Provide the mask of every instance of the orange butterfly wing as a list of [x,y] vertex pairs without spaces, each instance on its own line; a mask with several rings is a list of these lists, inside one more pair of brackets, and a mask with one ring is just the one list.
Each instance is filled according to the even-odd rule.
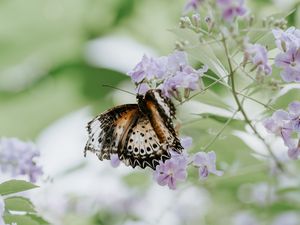
[[170,158],[170,148],[180,153],[182,148],[174,129],[171,117],[175,116],[175,109],[168,100],[163,98],[160,93],[153,90],[153,92],[148,91],[146,95],[139,99],[139,104],[128,104],[115,107],[101,114],[87,124],[89,139],[85,148],[85,155],[87,151],[95,152],[100,160],[109,159],[111,154],[118,154],[120,160],[122,160],[125,164],[133,167],[140,166],[141,168],[150,167],[153,169],[158,165],[160,160],[164,161]]

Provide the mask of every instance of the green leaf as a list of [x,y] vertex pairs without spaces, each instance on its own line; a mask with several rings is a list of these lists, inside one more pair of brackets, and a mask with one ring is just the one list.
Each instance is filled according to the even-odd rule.
[[[206,118],[214,120],[220,123],[225,124],[230,118],[225,116],[215,115],[217,114],[206,113],[202,113],[200,114],[196,114],[202,117],[204,119]],[[239,130],[244,130],[245,124],[246,123],[242,120],[235,119],[231,119],[230,124],[229,122],[228,126]]]
[[24,215],[13,215],[7,214],[9,215],[4,215],[4,220],[6,224],[18,223],[16,224],[18,225],[40,225],[37,221],[33,220],[30,216]]
[[292,192],[300,192],[300,188],[298,187],[286,187],[288,188],[283,188],[278,190],[277,193],[278,194],[284,194]]
[[11,180],[0,184],[0,195],[6,195],[20,192],[36,188],[39,186],[32,184],[32,183],[21,180]]
[[30,200],[26,198],[22,197],[10,197],[5,199],[5,208],[8,210],[17,211],[21,211],[33,213],[36,212],[34,208],[34,206]]
[[51,224],[45,220],[41,217],[34,214],[28,214],[27,216],[29,217],[40,224],[41,225],[46,225]]

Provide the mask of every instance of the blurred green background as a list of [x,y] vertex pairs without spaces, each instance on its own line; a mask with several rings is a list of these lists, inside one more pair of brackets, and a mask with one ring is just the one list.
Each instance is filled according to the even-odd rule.
[[[114,90],[101,85],[124,86],[129,91],[133,91],[133,87],[125,73],[142,57],[144,50],[155,55],[167,55],[173,51],[177,37],[167,30],[176,27],[186,1],[162,0],[41,0],[2,0],[0,6],[0,136],[12,136],[27,140],[35,140],[49,126],[73,112],[89,106],[92,110],[91,117],[118,103],[113,97]],[[219,178],[211,177],[207,183],[198,183],[196,171],[191,171],[190,178],[195,187],[187,186],[171,194],[164,188],[161,193],[169,197],[163,200],[172,204],[159,213],[156,219],[137,217],[138,207],[154,211],[155,204],[149,198],[160,201],[159,197],[148,194],[153,190],[150,172],[136,171],[125,174],[121,172],[116,175],[109,169],[98,174],[109,172],[114,179],[121,179],[125,184],[128,196],[119,201],[111,200],[115,205],[108,207],[97,197],[99,205],[89,204],[78,207],[78,203],[85,202],[94,197],[67,191],[60,194],[68,199],[68,207],[63,210],[63,215],[53,213],[57,224],[208,224],[241,224],[230,222],[236,211],[250,211],[264,222],[258,224],[271,224],[275,217],[282,213],[300,213],[299,189],[299,180],[294,180],[293,199],[280,196],[267,203],[264,199],[258,203],[246,196],[250,193],[254,184],[258,184],[258,193],[271,193],[270,188],[279,181],[270,176],[268,168],[252,156],[248,146],[235,136],[226,136],[233,131],[228,129],[222,138],[212,146],[217,152],[222,168],[229,170],[229,175]],[[256,16],[261,17],[275,13],[294,11],[288,18],[289,25],[300,26],[300,1],[270,0],[252,0],[247,2]],[[192,136],[195,140],[193,151],[209,142],[211,138],[223,125],[214,120],[205,120],[189,124],[183,124],[182,130],[185,135]],[[80,158],[75,164],[69,167],[59,163],[52,165],[60,168],[59,176],[53,183],[68,176],[69,185],[77,184],[79,177],[89,176],[88,172],[80,174],[83,167],[88,167],[80,152],[72,151]],[[159,215],[173,216],[180,213],[182,209],[184,213],[181,220],[163,219]],[[54,209],[55,205],[40,204],[41,212],[47,214],[47,208]],[[47,183],[46,193],[56,195],[56,191],[50,192],[52,183]],[[101,166],[95,158],[93,169]],[[60,190],[65,183],[59,183],[55,190]],[[183,210],[190,209],[194,216]],[[106,186],[100,179],[98,185]],[[282,189],[280,194],[285,194],[287,189]],[[212,96],[211,101],[215,100],[218,96]],[[93,179],[85,185],[93,184]],[[137,206],[127,206],[137,202]],[[80,133],[85,132],[83,125]],[[52,157],[62,157],[61,154]],[[117,192],[119,186],[114,186]],[[183,201],[180,197],[186,195]],[[169,209],[174,213],[169,215]],[[60,154],[65,151],[62,147]],[[201,199],[194,198],[199,195]],[[130,223],[126,220],[135,221]]]

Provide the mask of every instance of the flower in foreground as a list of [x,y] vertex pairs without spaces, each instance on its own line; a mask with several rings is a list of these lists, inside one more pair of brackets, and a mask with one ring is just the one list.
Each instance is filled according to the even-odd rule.
[[275,57],[275,65],[278,67],[283,69],[280,74],[283,80],[287,82],[294,82],[292,81],[300,82],[300,47],[296,47],[295,45],[292,45],[286,52],[280,53]]
[[118,154],[111,154],[110,156],[110,160],[111,166],[115,168],[119,166],[121,161],[120,160],[118,156]]
[[280,68],[283,69],[280,74],[283,80],[287,82],[300,82],[300,30],[294,27],[290,27],[285,31],[278,29],[273,29],[273,34],[276,40],[275,41],[278,49],[282,50],[275,58],[275,65]]
[[214,151],[211,151],[207,153],[205,152],[199,152],[196,154],[195,155],[193,161],[193,165],[199,168],[199,178],[202,179],[206,179],[210,173],[214,174],[218,176],[222,176],[223,175],[223,171],[217,170],[216,167],[216,155]]
[[3,173],[7,173],[14,177],[16,176],[23,175],[27,176],[31,182],[36,182],[38,178],[43,174],[41,167],[36,164],[36,158],[40,156],[39,151],[33,143],[29,142],[24,142],[19,140],[15,138],[2,138],[0,141],[0,171]]
[[187,171],[188,159],[187,154],[181,153],[183,154],[173,153],[170,159],[163,162],[161,161],[159,165],[156,166],[156,170],[154,172],[154,179],[156,180],[159,185],[163,186],[168,185],[169,188],[174,190],[176,187],[177,181],[184,181],[187,177]]
[[291,103],[290,103],[288,108],[290,120],[291,120],[291,128],[295,131],[299,133],[300,133],[300,103],[299,101],[295,101]]
[[[288,148],[288,156],[292,159],[297,159],[300,155],[300,101],[295,101],[290,103],[287,111],[282,110],[282,109],[275,111],[271,117],[264,120],[263,123],[267,130],[272,133],[279,136],[283,139],[284,143]],[[296,140],[294,139],[295,135],[297,136]]]
[[259,44],[246,44],[245,54],[246,58],[248,57],[251,61],[255,67],[254,67],[255,69],[258,68],[258,72],[263,72],[267,75],[271,74],[272,70],[272,69],[270,65],[268,65],[268,62],[267,49],[263,46]]
[[282,110],[278,110],[273,113],[272,117],[268,118],[266,118],[263,122],[263,124],[268,131],[277,135],[281,136],[286,146],[291,147],[293,144],[291,138],[291,134],[292,132],[290,122],[289,115],[286,111]]

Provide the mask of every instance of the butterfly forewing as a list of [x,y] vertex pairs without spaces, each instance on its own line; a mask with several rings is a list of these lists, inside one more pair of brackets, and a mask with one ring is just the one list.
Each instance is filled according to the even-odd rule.
[[173,150],[181,154],[182,147],[180,142],[177,136],[171,117],[175,117],[175,108],[171,101],[169,101],[165,98],[161,96],[161,90],[151,90],[146,93],[145,98],[144,105],[144,109],[148,115],[148,117],[160,141],[160,143],[164,143],[168,148]]
[[100,160],[106,159],[110,159],[110,154],[118,152],[119,145],[123,144],[122,143],[122,138],[128,131],[137,118],[138,113],[139,109],[137,104],[128,104],[124,105],[118,106],[106,111],[98,116],[88,123],[87,127],[89,135],[89,139],[87,143],[85,148],[85,152],[90,151],[96,153]]

